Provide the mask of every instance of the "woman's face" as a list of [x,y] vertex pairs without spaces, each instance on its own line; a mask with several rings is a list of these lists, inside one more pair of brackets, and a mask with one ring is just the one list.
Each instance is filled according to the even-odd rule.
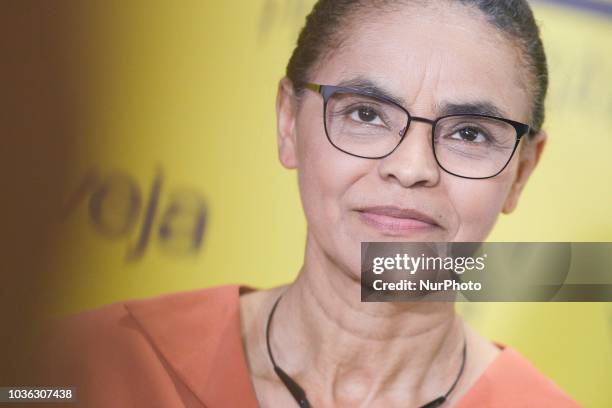
[[[511,211],[525,182],[536,163],[543,144],[543,136],[526,146],[521,146],[504,171],[494,178],[477,180],[460,178],[444,172],[436,163],[431,147],[431,125],[413,121],[401,145],[388,157],[376,160],[353,157],[333,147],[326,138],[323,120],[323,97],[310,90],[305,90],[298,109],[288,81],[281,81],[278,100],[279,154],[282,163],[289,168],[297,168],[302,201],[308,224],[309,239],[325,253],[354,273],[359,273],[359,250],[361,241],[483,241],[493,226],[499,213]],[[447,105],[488,104],[497,108],[505,118],[529,124],[531,100],[528,90],[529,84],[518,50],[477,12],[464,7],[448,5],[444,7],[407,8],[391,13],[372,13],[360,19],[349,32],[348,39],[339,49],[323,57],[311,75],[312,82],[331,85],[366,80],[402,100],[410,115],[436,119]]]

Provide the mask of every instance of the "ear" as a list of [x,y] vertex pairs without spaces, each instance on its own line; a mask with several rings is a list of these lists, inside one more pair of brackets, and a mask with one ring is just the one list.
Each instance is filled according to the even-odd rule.
[[502,208],[503,213],[508,214],[512,212],[516,207],[521,193],[526,183],[539,161],[547,139],[547,134],[542,130],[534,136],[532,140],[525,140],[521,147],[519,163],[515,179]]
[[285,77],[279,81],[276,104],[277,126],[277,136],[278,154],[280,162],[285,168],[292,169],[297,168],[297,145],[296,130],[297,102],[292,82],[289,78]]

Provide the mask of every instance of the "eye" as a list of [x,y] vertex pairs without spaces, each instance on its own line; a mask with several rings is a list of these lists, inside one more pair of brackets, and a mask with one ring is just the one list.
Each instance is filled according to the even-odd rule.
[[350,118],[355,121],[375,125],[382,125],[384,124],[379,115],[373,108],[366,106],[361,106],[354,109],[350,112]]
[[484,143],[490,141],[489,137],[486,133],[475,127],[471,127],[467,126],[459,129],[454,132],[450,137],[452,139],[458,140],[466,142],[477,143]]

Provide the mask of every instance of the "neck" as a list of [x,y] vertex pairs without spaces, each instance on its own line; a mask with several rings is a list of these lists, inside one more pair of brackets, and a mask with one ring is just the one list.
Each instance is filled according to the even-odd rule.
[[427,402],[446,393],[456,377],[461,363],[461,352],[463,345],[463,332],[452,303],[361,303],[360,298],[360,284],[358,279],[335,265],[310,239],[307,246],[305,263],[296,281],[286,289],[274,315],[270,333],[270,344],[277,364],[304,388],[311,401],[314,396],[322,402],[318,405],[369,404],[385,395],[386,400],[411,406]]

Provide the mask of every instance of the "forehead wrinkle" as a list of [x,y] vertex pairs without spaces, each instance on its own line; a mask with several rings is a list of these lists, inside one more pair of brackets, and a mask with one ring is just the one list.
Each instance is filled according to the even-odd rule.
[[[425,69],[412,69],[411,76],[414,81],[411,86],[410,95],[405,92],[395,92],[387,87],[384,94],[411,111],[421,108],[421,113],[429,112],[433,114],[445,111],[442,100],[437,106],[432,106],[421,98],[423,94],[428,95],[428,91],[439,82],[444,68],[448,65],[446,60],[435,63],[431,58],[435,58],[434,50],[429,50],[429,57]],[[481,40],[496,48],[503,47],[514,56],[512,74],[507,79],[506,85],[519,90],[529,100],[533,99],[528,87],[529,79],[522,58],[520,48],[513,39],[492,25],[479,10],[472,7],[460,6],[454,11],[460,11],[471,18],[488,33]],[[367,38],[376,38],[370,31],[382,23],[390,23],[384,19],[393,18],[387,11],[375,13],[367,13],[369,18],[359,24],[351,24],[342,42],[346,48],[336,50],[342,52],[359,43],[358,39],[360,34]],[[470,33],[471,28],[462,26],[454,21],[448,11],[439,7],[421,7],[416,8],[412,17],[418,16],[419,23],[431,20],[437,24],[444,23],[451,23],[454,28]],[[478,105],[484,108],[485,102],[492,106],[492,101],[487,101],[473,94],[474,100],[466,100],[448,101],[447,105],[455,104]],[[375,84],[377,88],[384,89],[383,80],[375,81],[367,76],[366,71],[366,77],[362,74],[360,79],[366,79]],[[484,111],[494,112],[508,114],[498,103],[495,109],[482,109]],[[517,119],[530,121],[531,109],[526,109],[526,117],[521,113]],[[449,106],[448,111],[458,111],[453,107]],[[360,19],[353,18],[349,20],[354,23]],[[348,75],[350,70],[343,73]],[[470,107],[469,111],[476,111]],[[518,112],[513,112],[516,117]],[[496,114],[492,116],[502,116]],[[425,103],[431,106],[423,105]]]
[[442,63],[432,50],[428,50],[428,56],[420,64],[415,62],[414,67],[420,67],[420,69],[415,69],[411,72],[418,74],[414,76],[416,86],[410,87],[410,92],[413,96],[409,104],[412,109],[420,108],[421,106],[427,111],[429,111],[430,106],[424,106],[423,102],[430,100],[437,93],[443,64]]

